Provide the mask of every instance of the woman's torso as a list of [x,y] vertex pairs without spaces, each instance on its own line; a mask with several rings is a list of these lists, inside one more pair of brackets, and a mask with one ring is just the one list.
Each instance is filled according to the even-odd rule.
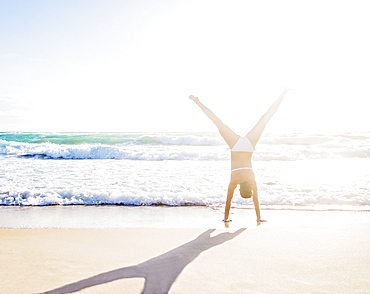
[[251,164],[252,156],[253,152],[236,152],[232,151],[231,154],[231,167],[232,171],[234,169],[248,167],[252,167],[252,162]]

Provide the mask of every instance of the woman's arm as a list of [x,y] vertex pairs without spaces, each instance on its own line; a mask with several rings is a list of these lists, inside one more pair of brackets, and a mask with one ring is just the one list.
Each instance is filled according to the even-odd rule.
[[258,142],[261,136],[264,129],[271,118],[275,113],[280,105],[285,95],[290,89],[285,88],[281,94],[278,98],[270,107],[267,111],[260,119],[256,125],[253,128],[247,135],[248,138],[251,142],[254,147]]
[[261,218],[260,211],[259,203],[258,194],[257,188],[254,189],[253,197],[253,201],[255,209],[257,220],[258,225],[261,222],[266,222],[266,220],[262,220]]
[[231,204],[232,199],[233,197],[234,191],[237,185],[230,183],[228,187],[227,198],[225,206],[224,222],[229,222],[232,220],[229,220],[229,215]]

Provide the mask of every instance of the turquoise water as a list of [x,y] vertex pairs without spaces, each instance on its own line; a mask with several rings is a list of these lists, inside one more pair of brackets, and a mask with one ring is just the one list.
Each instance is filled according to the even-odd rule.
[[[230,172],[229,151],[226,145],[217,133],[0,133],[0,205],[9,206],[80,205],[152,205],[183,206],[194,205],[220,207],[224,205]],[[261,205],[272,209],[312,209],[367,210],[370,205],[370,133],[332,133],[330,134],[267,134],[263,136],[253,156],[254,162],[253,166],[259,187]],[[241,207],[251,207],[252,203],[239,197],[236,192],[232,206]]]

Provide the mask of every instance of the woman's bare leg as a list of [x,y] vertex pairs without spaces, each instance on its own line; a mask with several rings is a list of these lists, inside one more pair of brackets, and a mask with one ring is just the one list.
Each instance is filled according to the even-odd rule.
[[195,97],[192,95],[188,98],[194,101],[207,116],[207,117],[211,119],[218,129],[219,132],[223,138],[230,148],[232,148],[236,143],[240,137],[239,135],[238,135],[227,126],[208,108],[202,103],[200,102],[198,97]]
[[280,105],[285,95],[285,94],[290,90],[285,88],[282,93],[279,97],[270,107],[266,113],[262,116],[258,122],[246,136],[251,142],[254,147],[255,147],[259,140],[261,136],[264,129],[271,118],[273,116]]

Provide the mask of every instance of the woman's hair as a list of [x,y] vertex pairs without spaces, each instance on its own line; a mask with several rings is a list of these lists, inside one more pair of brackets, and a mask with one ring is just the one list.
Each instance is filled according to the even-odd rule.
[[246,198],[250,198],[252,197],[254,192],[253,191],[253,186],[248,181],[240,183],[240,193],[241,197]]

